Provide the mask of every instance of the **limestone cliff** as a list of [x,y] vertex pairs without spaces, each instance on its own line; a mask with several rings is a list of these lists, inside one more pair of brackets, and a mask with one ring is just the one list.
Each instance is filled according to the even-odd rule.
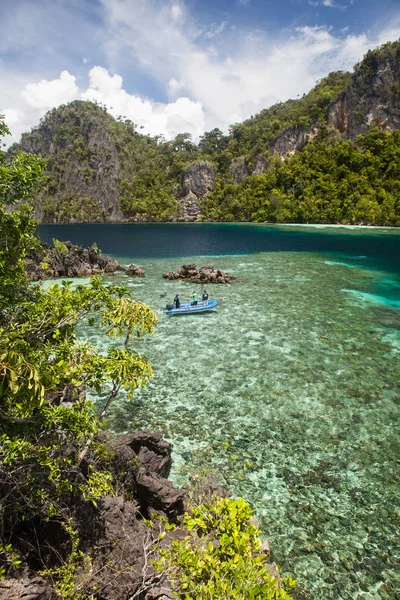
[[235,183],[239,183],[246,177],[250,174],[246,164],[246,156],[241,156],[232,160],[229,169],[229,176]]
[[283,159],[302,150],[308,141],[310,141],[318,134],[318,128],[314,122],[313,126],[307,129],[298,125],[295,125],[291,127],[287,127],[276,139],[271,145],[270,148],[271,152],[275,154],[279,154]]
[[100,107],[91,103],[77,101],[48,113],[39,126],[30,133],[24,134],[19,147],[26,152],[42,155],[47,160],[49,178],[47,186],[38,196],[35,208],[35,216],[40,221],[54,222],[117,221],[122,219],[119,197],[118,181],[122,178],[122,172],[118,149],[112,134],[114,119]]
[[179,204],[179,220],[188,221],[199,221],[201,216],[200,200],[214,189],[216,172],[212,163],[204,161],[198,161],[193,163],[185,169],[182,175],[182,187],[178,194]]
[[350,82],[346,88],[331,104],[328,111],[328,125],[334,128],[340,134],[353,140],[358,134],[366,134],[370,125],[377,125],[382,129],[391,131],[400,128],[400,44],[389,44],[378,50],[368,52],[361,63],[355,67],[355,70]]

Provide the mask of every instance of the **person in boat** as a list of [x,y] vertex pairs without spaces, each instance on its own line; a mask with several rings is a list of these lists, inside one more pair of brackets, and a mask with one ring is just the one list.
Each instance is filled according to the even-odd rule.
[[177,294],[176,294],[173,302],[174,302],[175,307],[176,309],[180,308],[180,300],[179,296],[181,295]]
[[202,299],[204,304],[207,305],[208,303],[208,297],[209,297],[207,292],[205,289],[202,295]]
[[192,304],[193,306],[197,306],[198,302],[198,296],[196,292],[194,291],[193,290],[192,297]]

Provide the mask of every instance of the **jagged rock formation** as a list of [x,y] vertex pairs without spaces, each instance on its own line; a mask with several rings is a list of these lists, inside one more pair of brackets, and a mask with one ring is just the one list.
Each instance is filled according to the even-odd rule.
[[48,113],[39,126],[30,133],[23,135],[19,146],[22,150],[44,156],[47,162],[51,182],[46,192],[39,194],[36,205],[36,217],[39,221],[52,222],[87,222],[120,221],[123,217],[120,206],[118,183],[123,175],[120,158],[120,151],[113,135],[114,119],[96,104],[76,101],[68,105],[55,109]]
[[236,183],[240,183],[245,177],[249,176],[249,171],[246,164],[246,160],[244,156],[236,158],[231,162],[229,169],[229,177]]
[[172,445],[162,439],[160,435],[145,431],[120,436],[110,445],[114,454],[113,465],[113,470],[122,481],[124,488],[135,489],[135,495],[139,504],[142,516],[150,515],[152,510],[160,511],[168,516],[169,520],[175,521],[179,515],[183,513],[183,492],[177,489],[167,479],[170,473],[172,462],[171,455]]
[[43,280],[56,277],[88,277],[103,272],[112,273],[118,270],[125,271],[125,268],[120,265],[116,260],[106,256],[101,255],[97,247],[84,248],[76,245],[69,241],[63,242],[56,241],[56,246],[50,247],[43,242],[41,249],[36,251],[28,256],[26,263],[26,269],[29,279],[33,281]]
[[39,576],[29,577],[29,573],[25,573],[17,578],[0,580],[0,596],[1,600],[60,600],[60,597],[55,588],[51,585],[47,579]]
[[[172,445],[165,441],[157,433],[142,431],[119,437],[110,444],[110,449],[115,453],[112,465],[115,482],[122,495],[117,497],[105,496],[99,501],[97,507],[88,502],[72,507],[74,518],[80,541],[80,549],[89,560],[80,574],[80,591],[90,597],[101,600],[124,600],[133,596],[146,600],[154,600],[169,597],[168,584],[154,569],[150,561],[154,557],[153,546],[157,540],[160,530],[156,523],[153,527],[143,521],[143,515],[150,517],[158,513],[172,522],[184,513],[183,491],[176,489],[166,478],[170,471]],[[51,582],[46,578],[30,575],[29,565],[24,563],[14,577],[0,582],[0,596],[2,600],[56,600],[59,596]],[[63,538],[57,529],[53,529],[51,534],[41,538],[57,552],[63,552],[60,548]],[[172,532],[167,534],[161,544],[166,545],[171,543],[172,539],[181,534]],[[124,499],[124,493],[131,496],[133,491],[134,501]]]
[[205,161],[199,161],[192,164],[183,171],[182,178],[182,187],[178,194],[179,204],[179,220],[188,221],[199,221],[201,216],[200,200],[208,193],[214,189],[216,172],[213,164]]
[[189,264],[187,265],[182,265],[177,272],[168,272],[163,274],[163,278],[172,280],[179,279],[186,279],[192,282],[205,284],[210,283],[224,284],[236,281],[235,277],[218,269],[215,271],[213,266],[206,266],[198,268],[193,264]]
[[134,264],[130,264],[125,271],[126,275],[134,276],[139,277],[144,277],[145,273],[144,269],[141,268]]
[[363,61],[357,66],[349,84],[346,88],[330,106],[328,112],[328,124],[347,138],[353,139],[359,134],[366,134],[370,125],[375,124],[382,129],[391,131],[400,128],[400,45],[388,45],[382,52],[368,52]]
[[[292,155],[302,150],[308,141],[312,140],[316,135],[318,131],[315,125],[307,130],[300,126],[296,125],[295,126],[286,128],[276,139],[270,147],[270,152],[280,155],[283,159],[289,155]],[[262,163],[257,161],[256,165],[264,173]]]

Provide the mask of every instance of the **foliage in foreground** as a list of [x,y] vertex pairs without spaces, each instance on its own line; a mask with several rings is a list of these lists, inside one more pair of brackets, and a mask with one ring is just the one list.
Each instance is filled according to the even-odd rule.
[[[122,387],[131,395],[136,388],[145,384],[153,373],[146,358],[129,347],[133,335],[139,338],[146,333],[152,333],[157,318],[148,306],[132,300],[123,286],[105,286],[99,277],[93,278],[89,285],[78,285],[74,288],[69,282],[50,286],[48,290],[29,284],[25,272],[26,255],[39,244],[29,208],[23,206],[9,214],[6,208],[19,201],[28,199],[39,182],[43,166],[42,159],[20,153],[10,162],[5,162],[5,154],[0,153],[0,470],[0,576],[18,566],[21,557],[30,564],[37,563],[46,568],[55,558],[55,550],[39,546],[37,530],[45,541],[46,531],[57,529],[67,555],[73,541],[70,535],[72,507],[81,500],[94,502],[102,495],[113,492],[111,476],[107,469],[104,445],[96,442],[102,420],[110,404]],[[87,342],[82,343],[77,338],[75,328],[84,318],[104,329],[106,334],[120,340],[104,355]],[[87,390],[100,391],[105,385],[109,392],[99,418],[95,417],[93,407],[84,397]],[[0,119],[0,136],[9,132]],[[83,459],[87,456],[87,463],[83,468]]]
[[160,559],[157,563],[158,570],[171,572],[170,577],[176,596],[182,600],[209,600],[217,598],[232,600],[290,600],[289,592],[294,586],[295,582],[290,576],[274,576],[266,564],[267,555],[260,553],[261,543],[259,538],[260,532],[256,526],[251,523],[252,512],[248,504],[241,498],[236,500],[214,497],[209,504],[202,504],[187,513],[183,523],[190,534],[183,540],[175,540],[170,549],[162,550]]

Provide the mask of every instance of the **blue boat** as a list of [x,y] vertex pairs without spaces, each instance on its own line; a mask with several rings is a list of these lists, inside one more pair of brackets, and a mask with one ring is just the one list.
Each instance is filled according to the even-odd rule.
[[172,316],[179,315],[192,314],[209,311],[214,308],[218,305],[218,301],[214,300],[208,300],[207,302],[199,301],[195,307],[191,302],[183,302],[180,304],[180,308],[172,308],[166,310],[166,314]]

